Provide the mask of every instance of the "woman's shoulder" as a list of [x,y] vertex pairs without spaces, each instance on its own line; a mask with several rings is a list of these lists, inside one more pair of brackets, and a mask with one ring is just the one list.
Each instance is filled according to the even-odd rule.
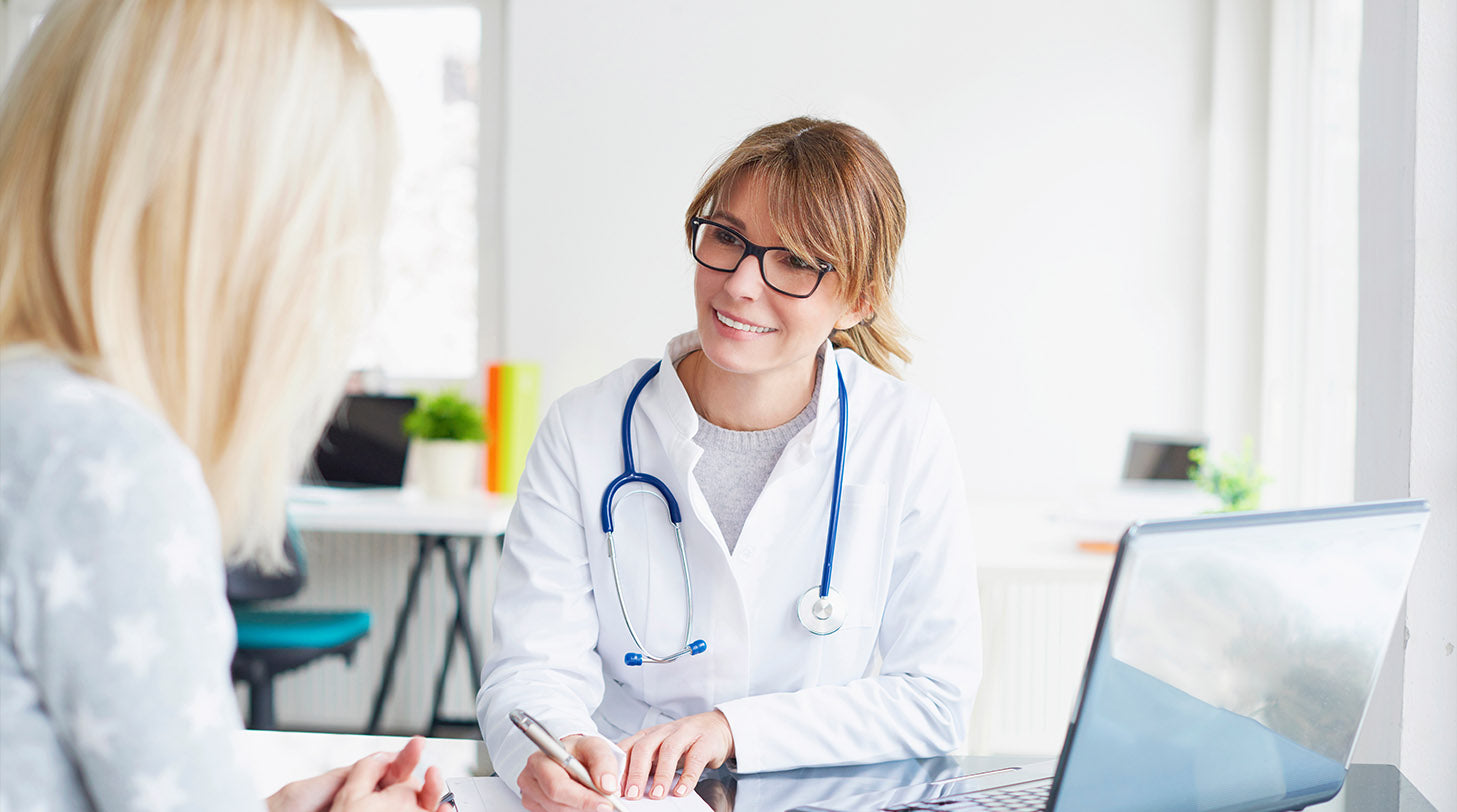
[[600,414],[604,403],[624,404],[633,387],[652,366],[660,360],[655,358],[639,358],[629,361],[611,372],[585,384],[580,385],[570,390],[555,401],[551,407],[564,417],[595,416]]
[[76,371],[54,356],[33,355],[0,362],[0,422],[6,444],[81,446],[97,449],[108,449],[125,454],[165,452],[192,457],[170,426],[158,415],[145,407],[131,394],[105,381]]
[[934,407],[934,401],[928,392],[918,385],[895,376],[877,367],[848,348],[841,348],[834,351],[834,356],[844,377],[853,404],[864,404],[877,412],[921,415]]
[[179,509],[208,498],[196,458],[163,419],[120,388],[74,370],[53,356],[32,355],[0,361],[0,499],[8,509],[18,509],[45,490],[58,497],[70,493],[79,508],[89,505],[115,513],[121,511],[143,485],[148,492],[166,492]]

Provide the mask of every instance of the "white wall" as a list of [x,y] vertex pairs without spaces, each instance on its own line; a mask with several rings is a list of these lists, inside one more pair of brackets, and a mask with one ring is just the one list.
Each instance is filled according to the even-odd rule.
[[542,361],[544,400],[603,374],[632,357],[659,354],[667,337],[692,327],[691,263],[681,243],[682,211],[710,163],[756,126],[803,112],[850,121],[880,141],[901,175],[911,209],[899,303],[917,336],[908,377],[933,391],[950,415],[975,495],[1041,494],[1116,479],[1129,430],[1198,431],[1203,401],[1203,286],[1210,11],[1207,1],[907,3],[752,0],[732,6],[641,0],[606,4],[537,0],[508,4],[504,214],[503,351]]
[[1452,586],[1457,573],[1457,147],[1457,0],[1420,0],[1418,18],[1416,82],[1414,197],[1414,276],[1411,494],[1432,500],[1434,512],[1408,598],[1404,703],[1401,766],[1438,809],[1457,809],[1457,591]]
[[1407,604],[1358,745],[1357,760],[1394,761],[1438,810],[1457,808],[1457,600],[1452,584],[1457,568],[1457,158],[1451,147],[1457,140],[1457,4],[1450,0],[1366,0],[1362,68],[1360,273],[1361,277],[1356,484],[1358,498],[1414,496],[1430,500],[1433,511],[1407,597]]

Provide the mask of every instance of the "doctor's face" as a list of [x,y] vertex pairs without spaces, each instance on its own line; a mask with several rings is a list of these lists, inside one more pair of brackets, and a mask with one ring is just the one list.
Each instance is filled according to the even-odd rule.
[[[815,353],[834,328],[845,329],[861,320],[860,311],[844,300],[842,280],[837,272],[824,273],[817,289],[807,298],[793,298],[769,287],[761,272],[760,258],[747,254],[731,273],[698,265],[695,281],[698,331],[705,356],[718,368],[731,373],[771,377],[809,375]],[[770,224],[767,187],[757,175],[749,174],[735,183],[723,203],[706,218],[732,228],[756,245],[772,247],[785,244]]]

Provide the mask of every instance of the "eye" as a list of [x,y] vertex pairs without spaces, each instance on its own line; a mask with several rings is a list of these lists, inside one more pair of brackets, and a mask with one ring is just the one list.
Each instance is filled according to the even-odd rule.
[[807,259],[791,255],[789,261],[790,267],[796,270],[816,272],[827,272],[832,269],[829,264],[819,260]]
[[742,246],[742,240],[734,233],[722,228],[715,226],[710,226],[710,239],[714,240],[725,245],[738,246]]

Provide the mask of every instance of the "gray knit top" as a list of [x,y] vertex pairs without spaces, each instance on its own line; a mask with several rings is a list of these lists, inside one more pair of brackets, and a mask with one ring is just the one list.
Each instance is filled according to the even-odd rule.
[[820,367],[823,358],[817,358],[814,391],[806,406],[793,418],[780,426],[758,431],[736,431],[714,425],[700,415],[694,440],[705,451],[693,470],[730,553],[734,550],[750,510],[765,486],[782,453],[792,439],[814,420],[820,387]]

